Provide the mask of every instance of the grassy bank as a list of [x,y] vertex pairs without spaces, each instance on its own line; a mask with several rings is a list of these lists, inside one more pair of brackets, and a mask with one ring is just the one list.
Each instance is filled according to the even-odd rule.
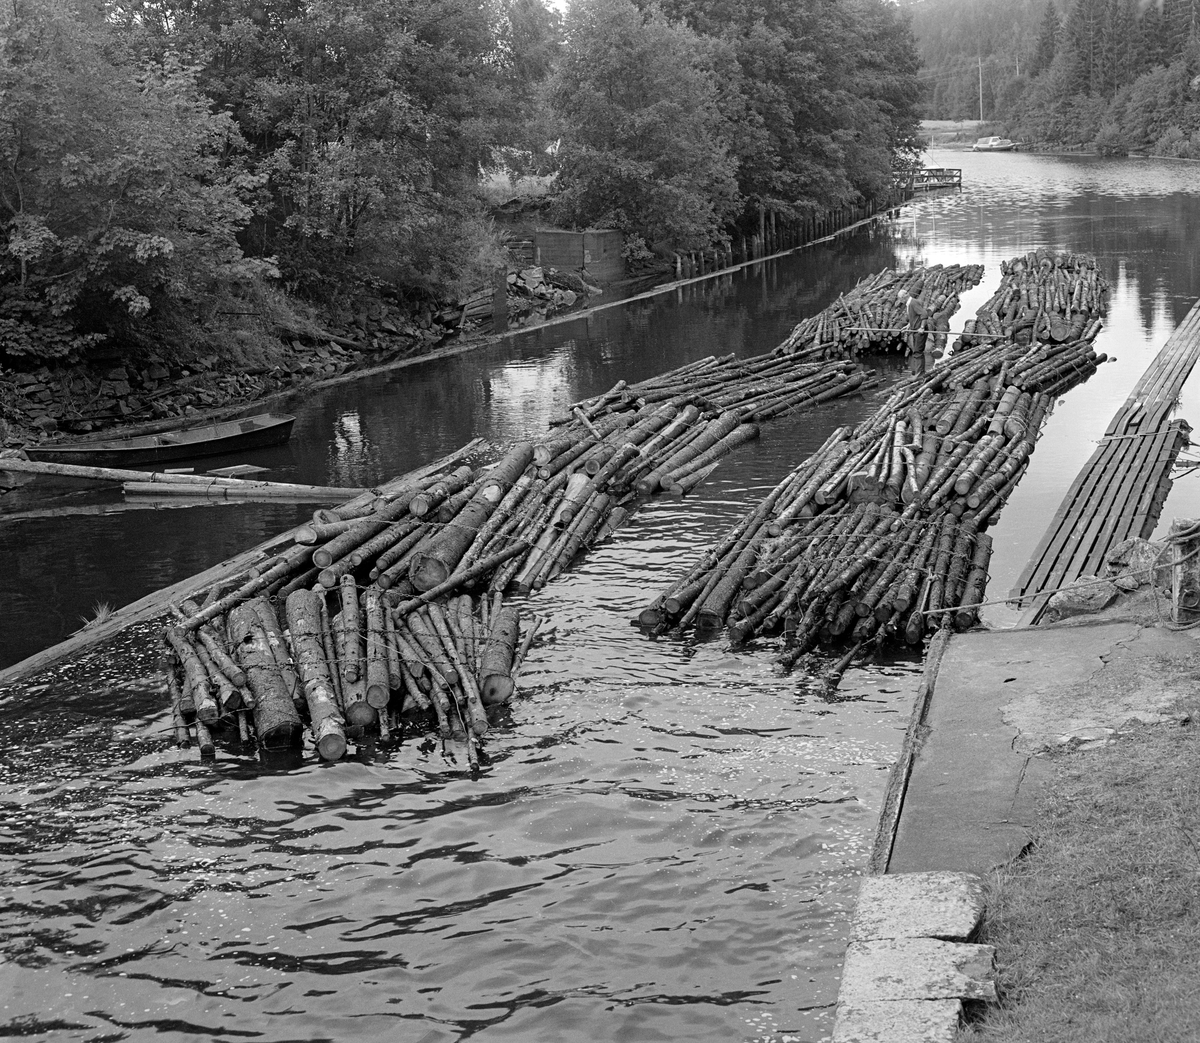
[[1198,1039],[1200,1017],[1200,875],[1200,700],[1198,696],[1180,705],[1175,725],[1135,725],[1101,748],[1056,754],[1054,779],[1043,805],[1040,834],[1026,858],[992,878],[983,940],[997,947],[1002,1001],[960,1032],[959,1043],[1005,1043],[1036,1040],[1051,1043],[1178,1043]]

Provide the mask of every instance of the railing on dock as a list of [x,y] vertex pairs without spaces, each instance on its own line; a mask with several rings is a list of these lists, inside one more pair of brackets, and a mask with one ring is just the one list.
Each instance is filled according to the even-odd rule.
[[893,173],[893,185],[896,189],[908,193],[922,192],[946,188],[962,188],[962,168],[924,168],[919,170],[900,171]]

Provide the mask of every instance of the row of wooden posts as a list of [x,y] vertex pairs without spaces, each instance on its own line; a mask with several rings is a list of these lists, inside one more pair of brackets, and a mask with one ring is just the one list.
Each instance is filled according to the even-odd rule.
[[[1091,347],[1106,306],[1106,285],[1090,258],[1037,253],[1009,262],[1000,288],[967,325],[978,333],[962,337],[945,363],[900,382],[877,412],[854,428],[839,428],[817,452],[799,465],[720,540],[641,611],[638,622],[658,632],[726,628],[734,644],[782,631],[786,636],[782,664],[789,669],[817,644],[851,643],[837,670],[858,654],[894,636],[916,644],[929,629],[973,626],[985,591],[991,543],[985,532],[1023,474],[1055,397],[1088,378],[1106,358]],[[1048,339],[1027,340],[1026,330],[1044,330]]]
[[757,231],[747,235],[735,235],[725,242],[701,250],[683,251],[675,253],[675,277],[679,279],[694,278],[816,242],[897,206],[912,196],[910,191],[898,188],[878,199],[826,209],[801,218],[787,218],[765,209],[760,211]]
[[[199,603],[182,605],[167,635],[180,729],[226,721],[256,735],[263,746],[295,746],[309,736],[321,756],[337,760],[349,739],[366,734],[390,735],[412,717],[435,721],[443,736],[463,739],[473,760],[491,706],[510,696],[512,686],[490,687],[504,666],[512,679],[537,625],[523,623],[505,596],[535,591],[562,571],[581,551],[608,537],[649,495],[681,495],[698,485],[725,454],[758,435],[762,424],[871,387],[875,377],[848,358],[799,358],[784,346],[752,358],[707,358],[634,385],[622,383],[563,412],[540,442],[519,442],[488,466],[456,465],[409,481],[389,482],[388,493],[317,512],[312,522],[293,531],[291,547],[253,572],[213,587]],[[982,390],[989,348],[963,350],[950,367],[940,367],[900,406],[894,400],[859,432],[843,432],[793,476],[784,510],[821,474],[818,515],[832,517],[842,489],[907,489],[912,483],[893,461],[912,453],[915,416],[929,416],[945,382],[970,374],[970,414],[965,397],[954,419],[978,413],[991,393]],[[1014,354],[1006,374],[1022,394],[1009,403],[1010,412],[1036,429],[1035,390],[1059,386],[1043,364],[1060,355],[1082,372],[1077,345],[1046,345],[1047,358]],[[977,422],[964,420],[924,461],[941,482],[948,457],[960,465],[959,438],[978,437]],[[979,277],[974,269],[941,268],[923,273],[925,283],[956,289]],[[1011,479],[1021,459],[1003,443],[980,467],[980,486],[1006,491],[987,463],[1002,456],[1018,461],[1004,473]],[[911,286],[912,273],[884,273],[875,282],[881,293]],[[862,343],[863,350],[890,343],[894,329]],[[839,535],[863,532],[859,515]],[[229,674],[227,660],[241,669],[244,682]],[[917,503],[924,509],[926,484],[919,484]],[[837,304],[825,314],[827,325],[841,312]],[[786,520],[810,520],[799,507]],[[872,527],[883,505],[871,503]]]

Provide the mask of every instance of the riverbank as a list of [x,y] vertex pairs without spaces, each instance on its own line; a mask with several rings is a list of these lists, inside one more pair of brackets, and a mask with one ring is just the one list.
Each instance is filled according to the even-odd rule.
[[[351,324],[323,323],[283,336],[267,351],[248,348],[234,356],[211,353],[182,361],[163,353],[148,353],[135,362],[101,358],[65,367],[42,366],[26,372],[0,370],[0,448],[18,448],[60,435],[127,434],[144,427],[161,428],[234,415],[250,406],[277,407],[293,395],[486,344],[492,339],[478,322],[447,325],[427,312],[417,316],[404,315],[378,301],[356,314]],[[526,310],[524,324],[534,326],[588,296],[549,297],[541,311]],[[573,316],[586,313],[582,307],[569,313]]]
[[915,935],[894,930],[886,956],[895,964],[904,948],[940,946],[931,962],[881,976],[879,945],[870,929],[878,886],[864,884],[834,1039],[1011,1043],[1034,1038],[1066,1043],[1102,1040],[1190,1041],[1199,1004],[1192,995],[1200,917],[1194,884],[1200,819],[1195,763],[1200,747],[1196,630],[1173,629],[1159,618],[1155,595],[1146,585],[1117,606],[1056,625],[954,635],[932,649],[923,700],[919,698],[897,772],[901,807],[887,806],[877,837],[875,869],[919,909],[944,912],[962,906],[959,890],[972,894],[972,922],[953,931],[937,925]]
[[135,364],[116,359],[22,372],[0,371],[0,449],[17,449],[64,437],[137,434],[234,416],[250,408],[277,409],[312,391],[473,350],[520,332],[533,331],[733,273],[833,239],[890,213],[903,199],[880,205],[847,206],[741,244],[741,258],[715,268],[702,254],[676,257],[675,268],[597,288],[573,272],[532,267],[509,273],[503,323],[493,323],[491,302],[481,311],[474,296],[461,309],[407,316],[377,300],[349,315],[284,336],[270,353],[248,349],[235,358],[211,353],[182,363],[151,353]]

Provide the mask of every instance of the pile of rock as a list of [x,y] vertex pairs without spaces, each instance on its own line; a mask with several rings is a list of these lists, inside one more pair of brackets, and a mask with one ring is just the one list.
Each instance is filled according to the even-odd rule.
[[[507,273],[506,307],[508,324],[512,326],[528,325],[587,303],[588,299],[602,292],[600,288],[591,284],[576,272],[531,266]],[[494,305],[494,291],[485,287],[440,310],[434,318],[445,326],[461,329],[473,324],[492,321]]]

